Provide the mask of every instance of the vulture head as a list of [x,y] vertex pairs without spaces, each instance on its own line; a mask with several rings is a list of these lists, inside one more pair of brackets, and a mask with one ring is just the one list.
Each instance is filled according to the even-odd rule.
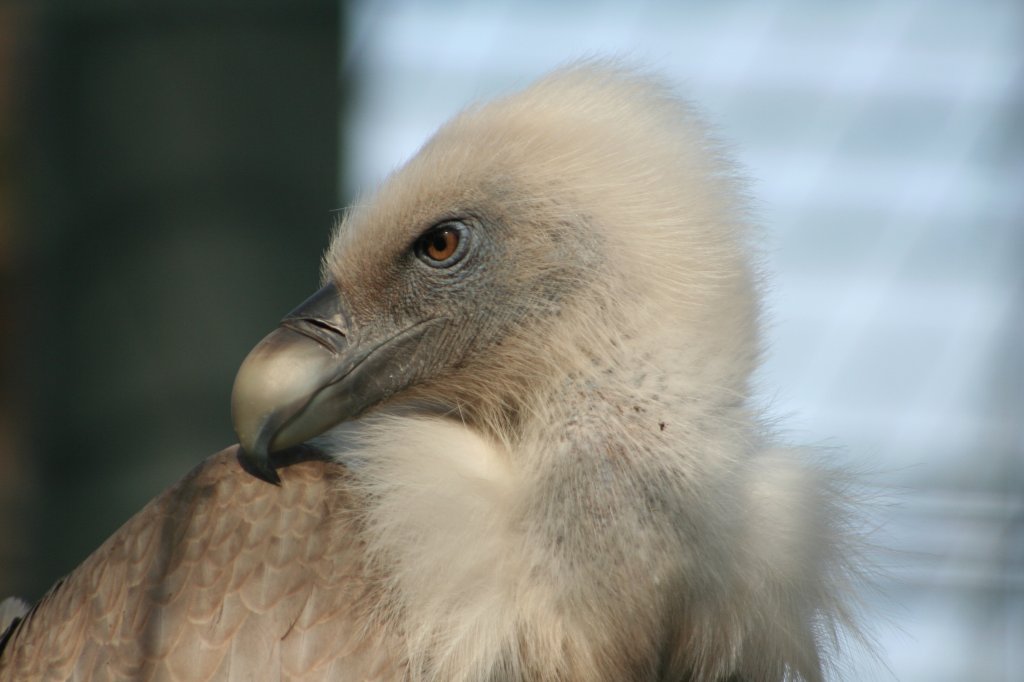
[[239,371],[232,399],[234,425],[250,468],[273,483],[278,454],[305,443],[352,469],[367,562],[387,595],[377,616],[399,628],[412,676],[428,679],[733,680],[821,679],[822,653],[846,619],[843,517],[830,478],[794,451],[776,446],[749,401],[749,380],[759,355],[758,310],[746,209],[734,171],[692,112],[656,80],[616,66],[589,63],[558,70],[520,93],[470,108],[442,127],[408,163],[346,213],[323,260],[323,286],[251,352]]
[[232,410],[239,439],[255,466],[273,477],[268,454],[304,442],[344,421],[376,409],[401,406],[454,417],[482,434],[514,441],[533,426],[553,426],[593,398],[590,389],[610,390],[606,400],[624,399],[648,417],[613,420],[601,429],[613,436],[628,423],[630,432],[654,427],[671,441],[695,425],[679,421],[677,400],[734,405],[742,401],[757,352],[755,298],[752,291],[744,216],[733,175],[692,115],[657,84],[627,72],[591,66],[557,72],[522,93],[466,111],[443,127],[406,166],[394,173],[375,194],[349,210],[324,258],[323,288],[295,310],[249,355],[236,380]]

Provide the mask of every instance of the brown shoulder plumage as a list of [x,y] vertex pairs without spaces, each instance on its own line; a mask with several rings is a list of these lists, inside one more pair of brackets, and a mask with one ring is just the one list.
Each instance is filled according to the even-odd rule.
[[382,634],[367,627],[365,604],[373,589],[364,578],[344,484],[347,473],[341,465],[320,461],[302,461],[281,469],[282,486],[271,486],[243,471],[234,446],[211,457],[134,516],[66,578],[57,583],[12,633],[0,661],[0,678],[14,680],[53,679],[124,680],[393,679],[395,661],[380,658]]

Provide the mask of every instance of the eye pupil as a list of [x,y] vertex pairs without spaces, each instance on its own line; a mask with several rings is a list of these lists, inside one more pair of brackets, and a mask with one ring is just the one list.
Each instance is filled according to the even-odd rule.
[[443,253],[448,247],[454,238],[452,235],[451,231],[441,231],[433,236],[431,246],[432,250],[439,253]]
[[472,234],[470,228],[461,220],[447,220],[437,224],[421,233],[411,246],[411,251],[420,261],[433,268],[449,268],[460,262],[469,252]]
[[444,227],[432,231],[425,236],[425,243],[423,252],[429,259],[439,262],[443,261],[451,257],[456,251],[458,247],[460,238],[458,231],[451,227]]

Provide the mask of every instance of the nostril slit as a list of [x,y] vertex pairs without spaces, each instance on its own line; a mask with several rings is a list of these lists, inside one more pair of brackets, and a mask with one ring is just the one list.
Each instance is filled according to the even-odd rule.
[[288,317],[281,321],[281,326],[306,337],[316,342],[330,352],[336,354],[350,343],[347,332],[341,327],[323,319],[310,317]]
[[302,318],[302,321],[306,322],[321,329],[338,334],[343,337],[348,336],[343,330],[321,319],[313,318]]

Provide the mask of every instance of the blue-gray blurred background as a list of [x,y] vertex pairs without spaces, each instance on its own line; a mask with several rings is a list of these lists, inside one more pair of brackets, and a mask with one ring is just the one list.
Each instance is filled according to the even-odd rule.
[[768,295],[770,353],[761,376],[762,400],[791,441],[821,445],[829,458],[866,472],[883,577],[865,605],[882,664],[856,650],[849,680],[1010,682],[1024,679],[1024,110],[1024,4],[1017,0],[826,3],[804,0],[729,2],[458,2],[271,0],[82,0],[0,6],[0,592],[35,598],[149,499],[204,456],[232,441],[227,403],[234,370],[250,346],[317,283],[318,259],[337,210],[410,156],[436,125],[475,99],[503,93],[574,57],[619,55],[661,73],[698,104],[749,176],[773,282]]

